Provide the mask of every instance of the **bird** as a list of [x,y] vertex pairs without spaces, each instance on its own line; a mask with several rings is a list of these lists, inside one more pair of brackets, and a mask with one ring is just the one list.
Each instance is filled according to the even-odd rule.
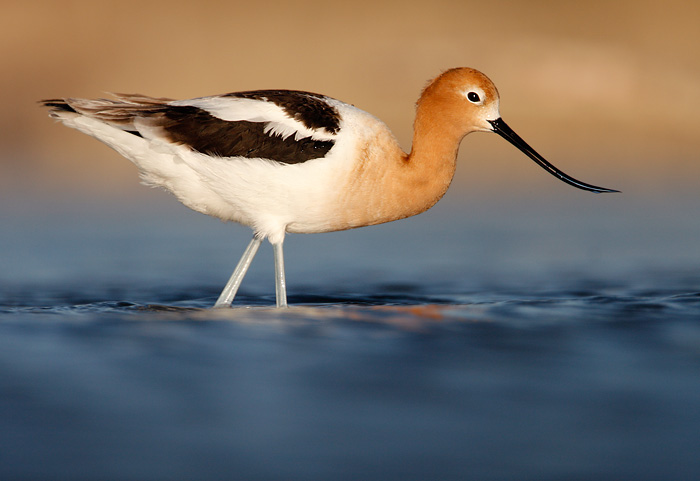
[[406,153],[383,121],[352,105],[321,94],[295,90],[252,90],[180,100],[135,94],[113,94],[113,99],[54,98],[40,101],[51,117],[106,144],[137,166],[143,185],[164,188],[190,209],[227,221],[233,221],[252,228],[254,235],[213,307],[230,307],[260,244],[267,238],[274,250],[276,307],[288,307],[283,247],[286,233],[318,233],[344,230],[394,221],[424,212],[437,203],[447,191],[455,173],[459,147],[464,137],[471,132],[495,132],[556,178],[576,188],[595,193],[620,192],[578,181],[546,161],[501,119],[499,93],[491,79],[474,68],[460,67],[446,70],[428,82],[417,99],[411,150]]

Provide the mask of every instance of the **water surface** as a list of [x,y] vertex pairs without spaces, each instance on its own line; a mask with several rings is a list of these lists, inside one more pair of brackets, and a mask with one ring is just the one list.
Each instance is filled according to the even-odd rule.
[[138,480],[277,479],[487,480],[692,479],[700,476],[700,262],[696,247],[700,232],[693,204],[641,211],[624,206],[507,205],[462,212],[460,201],[448,202],[416,219],[344,233],[289,237],[286,246],[290,309],[275,310],[271,249],[261,249],[232,309],[210,309],[249,238],[248,230],[213,221],[170,204],[150,208],[71,205],[28,215],[4,213],[0,283],[0,479]]

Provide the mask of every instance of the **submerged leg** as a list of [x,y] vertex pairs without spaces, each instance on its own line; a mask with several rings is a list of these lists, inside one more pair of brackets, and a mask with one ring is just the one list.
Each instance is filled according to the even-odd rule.
[[281,242],[273,245],[275,269],[276,291],[276,305],[278,308],[287,307],[286,283],[284,266],[283,243]]
[[262,239],[256,236],[254,236],[237,265],[233,273],[214,306],[215,308],[222,307],[230,307],[231,304],[250,265],[262,241]]

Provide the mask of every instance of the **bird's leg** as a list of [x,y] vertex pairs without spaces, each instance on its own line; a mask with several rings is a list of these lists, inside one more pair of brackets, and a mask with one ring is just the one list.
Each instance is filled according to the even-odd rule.
[[283,250],[283,242],[279,242],[278,244],[273,244],[275,269],[276,291],[276,304],[277,308],[288,307],[287,303],[286,286]]
[[254,236],[238,263],[234,271],[215,304],[214,308],[225,307],[230,307],[231,304],[251,263],[262,241],[258,236]]

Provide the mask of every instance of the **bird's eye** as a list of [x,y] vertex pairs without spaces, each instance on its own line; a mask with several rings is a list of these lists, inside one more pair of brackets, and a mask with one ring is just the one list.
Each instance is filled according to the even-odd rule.
[[479,95],[475,92],[471,91],[473,92],[469,92],[467,95],[468,100],[474,103],[476,103],[480,101],[480,99]]

